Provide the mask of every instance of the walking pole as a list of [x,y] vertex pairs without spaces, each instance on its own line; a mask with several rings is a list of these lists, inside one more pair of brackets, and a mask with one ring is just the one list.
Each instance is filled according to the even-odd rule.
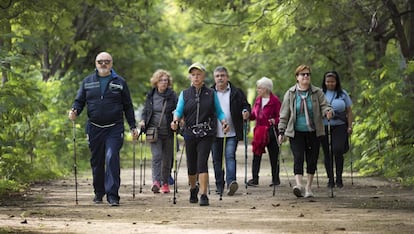
[[78,204],[78,190],[77,173],[77,167],[76,150],[76,125],[74,120],[72,121],[73,131],[73,142],[74,160],[74,167],[75,185],[75,200],[77,206]]
[[248,158],[247,153],[248,143],[247,132],[248,126],[248,122],[246,119],[244,122],[244,132],[243,130],[244,135],[244,139],[245,155],[245,177],[244,181],[246,192],[247,195],[247,187],[248,189],[247,180],[247,162]]
[[[277,165],[275,165],[279,168],[280,168],[279,163],[279,159],[281,148],[281,144],[279,144],[278,140],[278,136],[277,136],[274,124],[272,122],[272,127],[273,131],[277,144],[279,148],[277,156]],[[273,174],[272,176],[273,192],[273,196],[275,196],[276,184],[274,180],[273,182]]]
[[[287,168],[286,168],[283,156],[281,159],[282,159],[282,165],[286,173],[286,175],[288,179],[289,186],[292,187],[292,183],[291,183]],[[278,142],[279,148],[279,154],[281,155],[280,151],[281,152],[282,143],[280,143]],[[278,137],[277,136],[277,141],[278,141]]]
[[140,189],[139,193],[142,193],[142,168],[143,152],[143,147],[144,149],[143,144],[144,146],[142,136],[141,134],[140,139],[140,145],[141,145],[140,149],[141,147],[140,152]]
[[[332,174],[331,173],[332,179],[333,181],[334,179],[334,156],[332,150],[332,144],[331,127],[330,120],[328,120],[328,142],[329,152],[329,156],[331,159],[331,166],[330,170]],[[334,197],[333,186],[330,186],[331,198],[333,198]]]
[[135,197],[135,168],[136,152],[136,139],[133,139],[133,200]]
[[220,200],[222,200],[223,193],[224,191],[225,175],[225,160],[226,144],[226,133],[224,133],[223,144],[222,161],[222,182],[220,196]]
[[[350,150],[350,158],[351,174],[351,184],[354,185],[353,180],[353,163],[352,154],[353,154],[350,148],[349,152]],[[349,136],[349,146],[351,149],[351,136]]]
[[[145,181],[146,172],[145,174],[146,170],[146,162],[147,154],[147,150],[146,150],[145,149],[144,156],[144,164],[143,168],[144,167],[143,180],[143,184],[145,187],[146,183]],[[147,142],[145,140],[145,148],[147,149]]]
[[174,170],[174,185],[173,200],[173,204],[176,204],[176,200],[177,182],[177,156],[176,158],[177,150],[177,132],[175,129],[173,132],[174,139],[173,140],[173,146],[174,164],[173,166]]
[[[180,157],[177,168],[177,176],[178,178],[178,174],[180,169],[183,156],[183,155],[185,148],[185,142],[184,140],[184,144],[183,144]],[[178,194],[178,187],[176,191]],[[174,181],[176,181],[175,179]]]

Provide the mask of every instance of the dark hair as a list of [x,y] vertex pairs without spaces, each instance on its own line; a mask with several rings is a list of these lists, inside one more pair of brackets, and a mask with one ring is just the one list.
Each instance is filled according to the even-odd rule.
[[335,90],[337,93],[336,99],[337,98],[339,98],[343,93],[343,92],[340,81],[339,74],[335,71],[329,71],[324,74],[322,84],[322,89],[325,94],[327,90],[326,83],[325,85],[326,78],[330,77],[334,77],[336,81],[336,85]]

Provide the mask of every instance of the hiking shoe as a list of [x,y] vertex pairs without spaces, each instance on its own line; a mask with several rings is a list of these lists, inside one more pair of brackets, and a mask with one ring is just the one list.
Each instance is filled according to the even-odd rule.
[[327,188],[334,188],[335,187],[335,183],[333,182],[328,182],[327,184]]
[[254,187],[258,186],[258,180],[252,179],[250,179],[247,183],[248,186],[253,186]]
[[238,183],[235,181],[234,181],[230,183],[229,189],[227,193],[228,196],[233,196],[238,189]]
[[99,204],[103,203],[103,195],[100,195],[96,194],[93,200],[93,201],[95,204]]
[[303,197],[302,191],[301,187],[296,185],[296,186],[293,187],[293,192],[296,197]]
[[199,205],[202,206],[208,206],[209,204],[209,200],[207,196],[208,195],[202,194],[200,198],[200,200]]
[[343,188],[343,184],[342,180],[337,180],[336,184],[338,188]]
[[311,190],[309,190],[305,192],[305,196],[303,197],[307,198],[314,197],[314,195]]
[[109,199],[109,201],[108,202],[110,206],[119,206],[119,200],[113,199]]
[[175,182],[173,177],[170,175],[168,179],[168,184],[170,185],[174,185]]
[[153,186],[152,184],[151,191],[154,193],[159,193],[160,187],[160,182],[158,181],[154,181]]
[[198,201],[198,195],[199,189],[197,185],[195,188],[190,189],[190,200],[189,198],[190,203],[197,203]]
[[166,183],[162,185],[161,190],[162,193],[170,193],[169,185]]

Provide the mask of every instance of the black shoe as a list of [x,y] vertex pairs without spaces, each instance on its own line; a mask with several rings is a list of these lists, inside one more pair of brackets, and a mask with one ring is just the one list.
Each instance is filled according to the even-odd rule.
[[199,205],[202,206],[208,206],[209,204],[209,200],[207,196],[208,195],[202,194],[200,198],[200,200]]
[[119,206],[119,201],[114,199],[110,199],[108,202],[110,206]]
[[280,181],[275,182],[277,183],[273,183],[273,181],[270,185],[269,183],[269,187],[277,186],[280,185]]
[[94,203],[99,204],[103,203],[103,196],[101,195],[96,194],[93,200]]
[[197,185],[195,188],[190,189],[190,200],[189,198],[190,203],[197,203],[198,201],[198,195],[199,189]]
[[334,188],[335,187],[335,183],[333,182],[328,182],[327,184],[327,188]]
[[254,186],[252,187],[258,186],[259,182],[258,184],[258,180],[250,179],[247,183],[248,186]]
[[338,180],[336,183],[336,186],[339,188],[343,188],[343,184],[342,180]]

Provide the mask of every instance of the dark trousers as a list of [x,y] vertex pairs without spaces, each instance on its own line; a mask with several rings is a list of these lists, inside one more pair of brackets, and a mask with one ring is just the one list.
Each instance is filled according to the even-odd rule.
[[[344,154],[346,150],[348,138],[347,129],[347,124],[341,125],[331,125],[331,140],[332,152],[334,157],[336,172],[336,182],[342,182],[342,177],[344,161]],[[332,163],[332,156],[330,155],[328,141],[328,128],[329,127],[325,126],[325,131],[326,135],[323,137],[321,139],[322,148],[324,153],[324,159],[325,167],[329,180],[332,184],[334,181],[333,174],[334,176],[334,171]]]
[[307,164],[306,170],[307,174],[314,174],[317,168],[317,164],[319,153],[320,144],[319,140],[316,135],[316,132],[302,132],[296,131],[294,138],[290,138],[290,145],[291,149],[294,159],[294,174],[297,175],[297,174],[302,175],[304,174],[304,162],[306,159],[306,166]]
[[92,169],[93,179],[94,194],[102,196],[106,194],[108,199],[114,199],[119,200],[120,174],[120,150],[123,144],[124,134],[124,128],[123,124],[116,124],[115,126],[104,128],[100,128],[88,123],[87,128],[87,132],[91,154],[90,164]]
[[190,138],[185,140],[185,142],[187,161],[188,175],[195,175],[201,173],[208,173],[208,160],[210,153],[211,148],[215,137],[213,136],[207,136],[200,138]]
[[[266,145],[267,149],[271,166],[272,178],[272,183],[277,185],[280,184],[279,171],[280,167],[279,160],[278,155],[279,157],[279,147],[277,143],[277,137],[276,137],[272,127],[270,127],[268,132],[270,140],[267,146]],[[252,167],[252,174],[253,180],[258,181],[261,161],[261,156],[263,155],[255,155],[253,156]]]

